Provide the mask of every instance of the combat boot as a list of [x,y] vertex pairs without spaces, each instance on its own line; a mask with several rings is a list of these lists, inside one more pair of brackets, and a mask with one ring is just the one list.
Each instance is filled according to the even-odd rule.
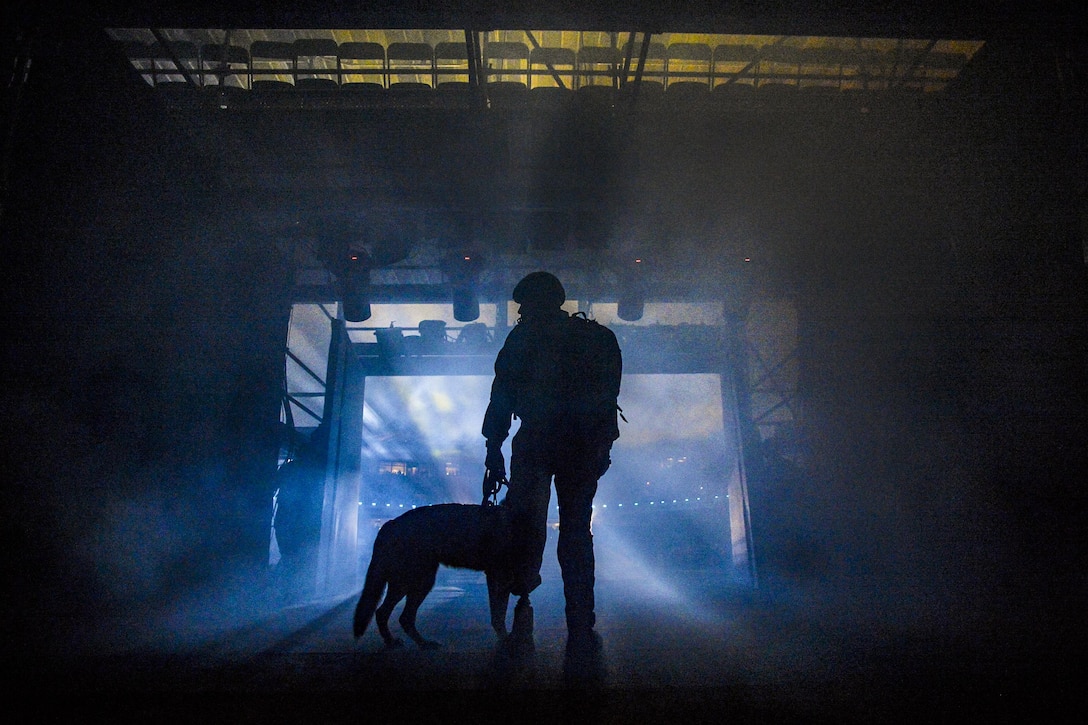
[[567,686],[579,689],[594,689],[603,686],[606,677],[601,636],[590,627],[581,626],[569,630],[563,666],[564,680]]

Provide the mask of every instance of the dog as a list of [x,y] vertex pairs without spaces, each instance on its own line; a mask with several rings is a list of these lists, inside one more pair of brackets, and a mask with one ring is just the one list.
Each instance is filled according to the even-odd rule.
[[[403,599],[407,599],[398,621],[403,631],[422,649],[435,649],[442,644],[424,638],[416,628],[416,613],[434,585],[439,565],[485,572],[489,598],[491,624],[501,644],[507,638],[506,617],[513,577],[510,562],[510,528],[508,511],[504,506],[487,503],[482,505],[448,503],[426,506],[411,510],[383,524],[376,537],[363,588],[354,613],[353,630],[356,641],[364,634],[372,617],[387,648],[395,648],[402,644],[389,630],[388,621],[393,609]],[[384,590],[386,596],[378,607]]]

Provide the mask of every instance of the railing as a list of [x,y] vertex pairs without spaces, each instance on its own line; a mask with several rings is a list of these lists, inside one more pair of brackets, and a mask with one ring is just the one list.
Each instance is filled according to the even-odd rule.
[[[125,54],[147,83],[154,86],[175,85],[230,87],[251,90],[307,90],[368,89],[378,91],[407,85],[422,89],[435,89],[449,83],[467,87],[470,76],[468,53],[459,43],[392,43],[388,47],[375,43],[337,43],[330,39],[301,39],[291,42],[255,41],[249,46],[173,42],[163,43],[125,43]],[[923,51],[912,55],[882,51],[792,47],[779,44],[755,45],[653,44],[642,73],[644,83],[690,91],[778,86],[844,91],[902,89],[929,91],[942,89],[967,62],[966,54]],[[528,89],[559,86],[575,90],[593,85],[618,88],[635,76],[638,53],[633,53],[624,78],[626,48],[586,46],[576,50],[554,47],[530,48],[521,42],[484,43],[482,77],[486,84],[519,85]]]

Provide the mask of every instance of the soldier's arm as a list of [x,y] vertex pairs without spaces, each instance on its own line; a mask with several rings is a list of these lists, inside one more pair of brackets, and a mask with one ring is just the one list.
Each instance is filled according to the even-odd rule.
[[516,326],[511,332],[496,359],[494,380],[492,385],[490,401],[484,417],[482,432],[489,445],[500,445],[509,434],[516,397],[515,384],[517,377],[516,369],[519,355],[516,351],[518,338]]

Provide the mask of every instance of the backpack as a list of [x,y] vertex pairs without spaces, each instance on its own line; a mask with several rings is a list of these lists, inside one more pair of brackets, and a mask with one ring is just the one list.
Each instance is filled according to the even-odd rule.
[[567,411],[588,425],[587,434],[612,442],[619,438],[618,417],[623,418],[618,402],[622,372],[622,354],[615,334],[607,327],[587,317],[583,311],[568,317],[563,346],[564,373],[560,389]]

